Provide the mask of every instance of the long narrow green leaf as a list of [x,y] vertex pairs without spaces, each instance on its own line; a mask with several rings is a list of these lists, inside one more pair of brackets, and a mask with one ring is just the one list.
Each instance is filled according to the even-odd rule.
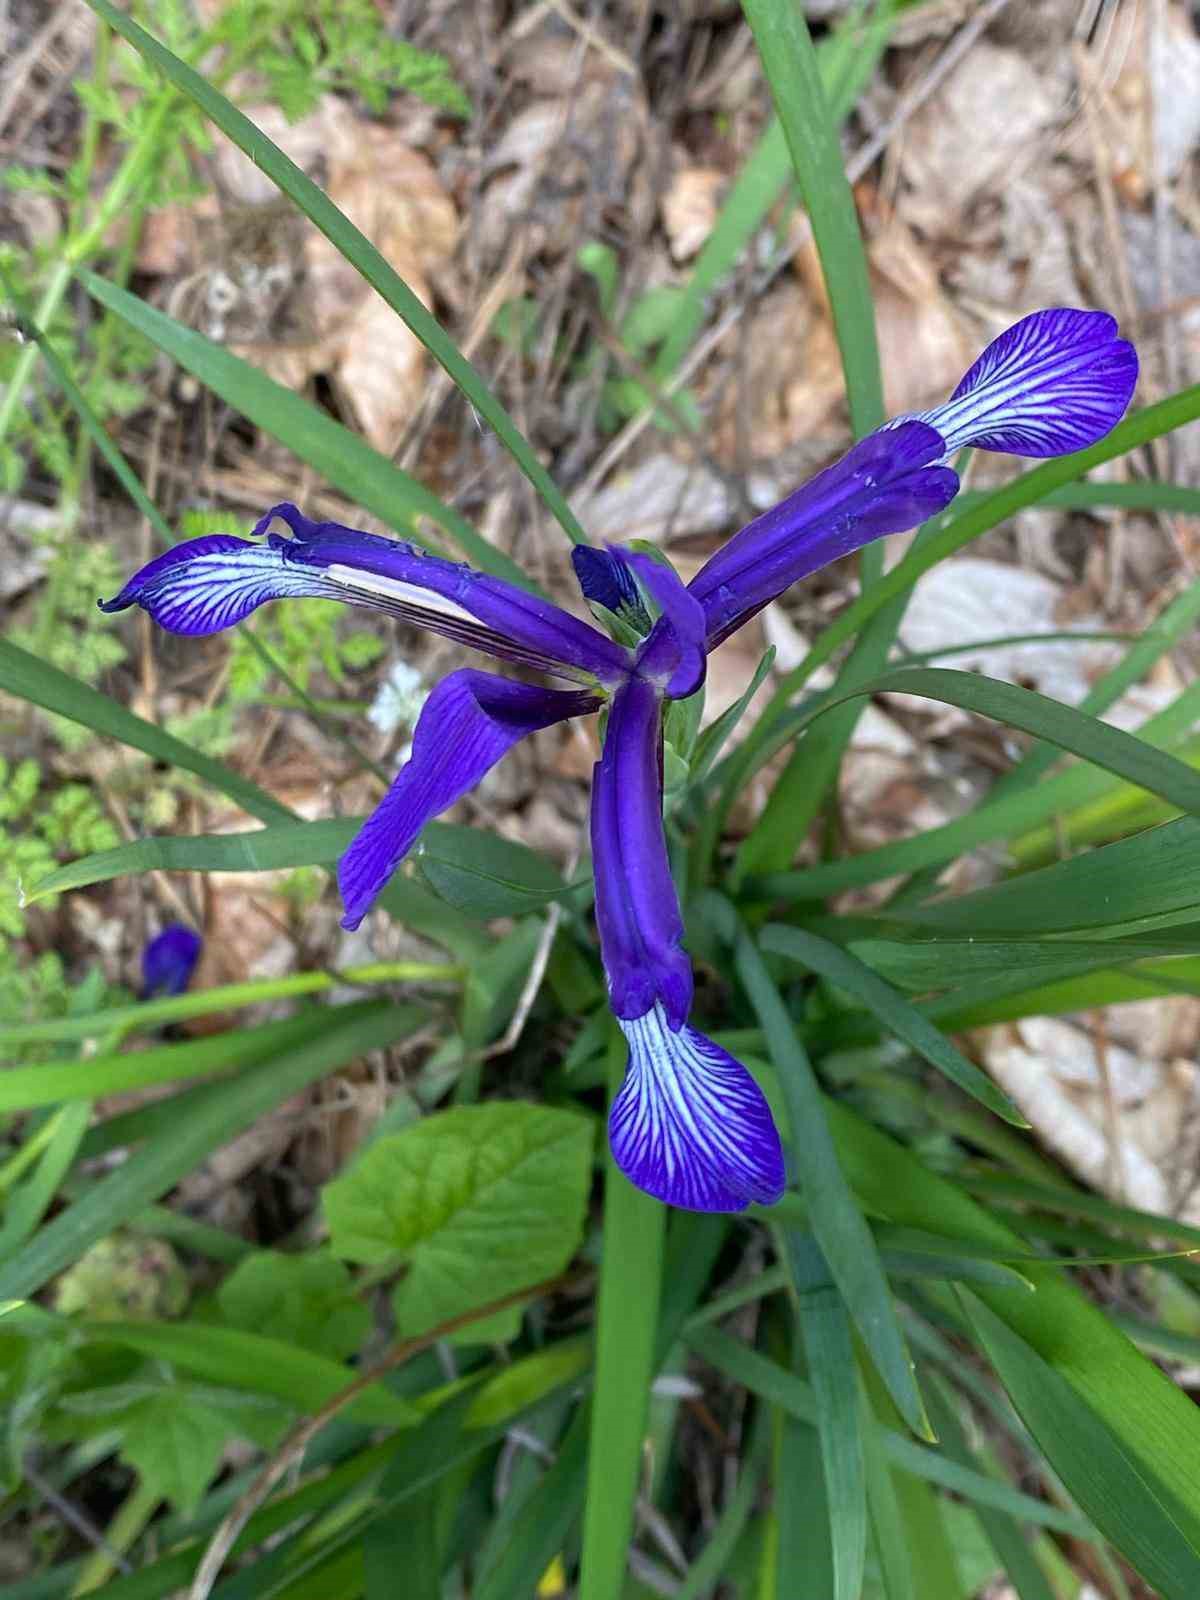
[[[114,1343],[138,1351],[152,1359],[166,1361],[211,1382],[244,1389],[280,1400],[303,1413],[315,1411],[354,1381],[354,1369],[290,1342],[259,1333],[198,1322],[112,1322],[80,1324],[81,1335],[98,1344]],[[421,1419],[418,1409],[379,1383],[367,1391],[347,1408],[354,1421],[409,1427]]]
[[202,77],[107,0],[87,0],[93,10],[208,116],[304,213],[376,292],[391,306],[492,428],[573,542],[585,542],[582,530],[562,495],[515,424],[474,367],[459,352],[452,339],[378,251],[320,189],[242,113]]
[[1136,931],[1147,922],[1174,914],[1192,919],[1200,906],[1200,821],[1189,816],[1115,843],[955,898],[904,909],[894,914],[896,922],[949,934],[1000,936],[1024,933],[1036,938],[1093,928]]
[[[624,1578],[642,1460],[642,1446],[650,1386],[654,1376],[655,1344],[662,1284],[665,1207],[633,1186],[617,1168],[610,1149],[605,1158],[604,1246],[598,1294],[595,1377],[588,1458],[580,1585],[581,1600],[603,1600],[620,1593]],[[614,1097],[623,1079],[627,1052],[623,1038],[614,1025],[609,1054],[610,1092]]]
[[[1080,1405],[1096,1416],[1148,1481],[1159,1481],[1167,1498],[1179,1505],[1195,1527],[1200,1529],[1200,1486],[1193,1467],[1200,1451],[1200,1420],[1192,1403],[1115,1328],[1105,1313],[1076,1290],[1060,1269],[1031,1264],[1024,1269],[1037,1288],[1033,1295],[977,1286],[973,1293],[1064,1380]],[[981,1242],[1017,1242],[1017,1236],[996,1217],[840,1103],[826,1101],[826,1110],[843,1165],[863,1204],[881,1209],[896,1223]],[[1112,1523],[1101,1530],[1116,1540],[1122,1529]]]
[[295,1045],[285,1052],[275,1048],[267,1061],[230,1083],[213,1084],[191,1097],[189,1117],[172,1126],[103,1179],[84,1197],[53,1218],[25,1247],[0,1267],[0,1300],[28,1298],[93,1244],[166,1193],[213,1149],[271,1108],[328,1073],[371,1050],[382,1048],[411,1032],[419,1012],[387,1002],[370,1002],[330,1009],[328,1014],[299,1018]]
[[774,924],[765,929],[759,940],[764,950],[780,954],[809,968],[866,1005],[891,1033],[899,1037],[967,1093],[1008,1122],[1027,1127],[1027,1121],[1003,1093],[934,1026],[913,1005],[854,955],[807,931]]
[[[827,862],[792,873],[772,875],[762,886],[770,893],[778,892],[787,897],[814,898],[916,870],[938,866],[969,849],[994,840],[1011,838],[1099,797],[1119,791],[1123,782],[1102,768],[1086,764],[1076,764],[1036,784],[1008,790],[1002,780],[975,810],[940,826],[844,860]],[[1192,684],[1169,706],[1146,721],[1136,732],[1137,739],[1158,747],[1170,747],[1193,726],[1200,712],[1200,684]]]
[[743,0],[743,10],[755,37],[813,231],[840,349],[853,429],[861,437],[885,420],[872,292],[852,194],[844,170],[836,124],[830,110],[812,41],[802,11],[789,0]]
[[[891,1465],[939,1487],[1039,1525],[1086,1539],[1096,1539],[1096,1532],[1083,1517],[1024,1494],[998,1480],[949,1460],[938,1450],[916,1442],[890,1427],[879,1425],[876,1430],[883,1454]],[[816,1403],[811,1386],[786,1369],[721,1332],[708,1327],[689,1330],[686,1342],[705,1360],[738,1383],[812,1427],[816,1422]]]
[[[758,233],[771,210],[787,189],[793,168],[779,116],[773,115],[763,134],[739,170],[714,225],[696,259],[667,336],[655,360],[653,374],[661,385],[672,377],[702,325],[710,298]],[[857,14],[816,45],[817,63],[835,124],[843,121],[872,73],[896,21],[894,5],[887,3],[877,6],[865,31]]]
[[292,1043],[312,1026],[303,1016],[242,1031],[153,1047],[147,1050],[13,1067],[0,1074],[0,1113],[4,1113],[128,1092],[136,1089],[193,1078],[241,1071]]
[[1057,1474],[1094,1521],[1165,1600],[1192,1600],[1200,1590],[1200,1525],[1192,1509],[1178,1502],[1158,1472],[1150,1471],[1079,1397],[1069,1384],[985,1305],[967,1296],[967,1313],[1009,1395]]
[[764,961],[727,902],[708,894],[702,903],[727,944],[733,945],[735,970],[758,1016],[783,1092],[790,1132],[792,1168],[798,1179],[815,1234],[857,1330],[906,1423],[919,1435],[929,1437],[929,1429],[876,1244],[843,1174],[830,1135],[813,1069]]
[[293,813],[249,780],[119,705],[115,700],[6,640],[0,640],[0,690],[60,715],[166,763],[198,776],[263,822],[292,821]]
[[1121,730],[1028,689],[979,675],[934,668],[902,668],[887,673],[854,691],[855,696],[882,693],[908,693],[960,707],[1045,739],[1060,749],[1079,756],[1188,811],[1200,813],[1200,775],[1183,762]]
[[785,1253],[798,1301],[798,1322],[814,1398],[829,1528],[834,1600],[859,1600],[866,1556],[867,1508],[861,1401],[851,1322],[822,1252],[813,1235],[791,1228],[785,1230]]
[[453,538],[460,550],[481,568],[529,589],[530,580],[505,553],[488,544],[461,515],[367,444],[363,439],[293,391],[272,380],[231,351],[178,322],[127,291],[88,271],[78,274],[90,294],[246,418],[285,445],[353,500],[409,539],[436,550],[421,530],[420,517],[428,518]]

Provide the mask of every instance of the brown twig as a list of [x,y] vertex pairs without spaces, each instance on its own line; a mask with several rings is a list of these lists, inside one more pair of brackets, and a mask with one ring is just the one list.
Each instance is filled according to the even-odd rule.
[[566,1275],[558,1275],[509,1294],[492,1303],[451,1318],[424,1334],[402,1342],[322,1406],[316,1413],[297,1424],[218,1527],[204,1553],[188,1593],[188,1600],[206,1600],[225,1562],[247,1522],[281,1479],[300,1461],[309,1444],[323,1428],[380,1379],[439,1340],[469,1324],[551,1291],[568,1282]]

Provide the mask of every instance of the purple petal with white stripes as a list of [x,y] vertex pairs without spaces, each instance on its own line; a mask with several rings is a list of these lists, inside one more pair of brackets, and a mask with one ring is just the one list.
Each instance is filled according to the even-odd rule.
[[463,669],[450,674],[429,695],[414,730],[412,754],[339,862],[338,877],[344,904],[343,926],[350,930],[358,926],[427,823],[469,792],[514,745],[531,732],[599,708],[600,698],[582,691],[552,690],[507,680],[482,671]]
[[943,509],[958,490],[958,476],[940,463],[946,452],[942,435],[923,421],[909,420],[880,430],[855,445],[845,456],[740,531],[714,554],[688,586],[705,610],[709,651],[795,582],[881,536],[911,528]]
[[617,1166],[638,1188],[675,1207],[706,1212],[737,1212],[752,1203],[772,1206],[783,1194],[786,1178],[781,1142],[764,1095],[746,1068],[709,1038],[689,1026],[673,1029],[660,1005],[643,1016],[618,1022],[631,1048],[626,1075],[610,1112],[609,1135]]
[[690,961],[682,948],[683,924],[669,866],[663,823],[660,763],[660,699],[653,686],[635,676],[620,688],[612,702],[602,756],[594,771],[591,816],[591,836],[596,892],[595,913],[612,1009],[619,1019],[638,1018],[661,1001],[672,1026],[678,1027],[687,1019],[693,988]]
[[255,534],[265,531],[276,517],[284,520],[292,531],[292,540],[270,539],[284,551],[286,561],[320,573],[338,585],[342,598],[386,610],[471,644],[481,636],[490,641],[479,647],[545,670],[593,676],[609,686],[621,680],[631,664],[628,652],[597,629],[558,606],[504,580],[417,550],[411,545],[328,522],[315,524],[291,504],[283,503],[270,509],[255,527]]
[[279,516],[293,530],[291,539],[272,534],[259,543],[220,533],[185,542],[146,565],[101,609],[110,612],[141,604],[167,630],[193,635],[214,633],[241,621],[262,603],[284,597],[333,599],[378,609],[493,656],[564,677],[616,684],[632,664],[629,652],[596,629],[557,606],[500,579],[425,553],[410,545],[332,523],[315,524],[287,502],[272,508],[253,529],[258,536]]
[[944,435],[948,454],[966,445],[1032,457],[1050,457],[1086,448],[1107,434],[1121,419],[1132,398],[1138,375],[1138,359],[1132,344],[1117,337],[1117,321],[1107,313],[1055,307],[1034,313],[1018,321],[987,346],[945,405],[917,414]]
[[203,942],[199,933],[184,924],[170,924],[146,944],[142,956],[142,988],[140,998],[144,1001],[157,996],[172,996],[182,994],[187,988],[201,953]]
[[664,691],[669,698],[682,699],[694,693],[704,681],[706,668],[705,636],[706,622],[703,608],[672,568],[644,554],[618,548],[613,552],[635,572],[662,613],[638,652],[636,666],[638,674]]
[[98,602],[102,612],[118,612],[136,604],[142,606],[160,626],[172,632],[192,636],[213,634],[241,621],[263,603],[280,598],[341,598],[337,586],[322,574],[287,565],[281,550],[274,545],[252,543],[232,535],[211,534],[177,545],[139,570],[112,600]]

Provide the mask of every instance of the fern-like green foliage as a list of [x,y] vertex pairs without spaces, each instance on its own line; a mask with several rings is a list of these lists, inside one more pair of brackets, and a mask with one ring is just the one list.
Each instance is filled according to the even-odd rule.
[[63,1008],[66,992],[63,964],[57,955],[49,952],[30,964],[20,964],[15,944],[25,933],[25,915],[22,904],[23,888],[47,875],[59,862],[87,852],[111,848],[120,842],[119,835],[92,791],[86,785],[71,783],[54,788],[46,786],[38,763],[30,758],[13,765],[0,756],[0,1016],[53,1015]]

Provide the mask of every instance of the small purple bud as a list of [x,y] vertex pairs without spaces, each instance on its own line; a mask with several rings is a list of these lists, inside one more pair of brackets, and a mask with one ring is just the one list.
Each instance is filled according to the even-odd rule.
[[201,953],[203,940],[197,932],[183,924],[170,924],[145,946],[142,957],[142,972],[143,984],[140,998],[144,1001],[158,997],[182,994],[188,986]]

